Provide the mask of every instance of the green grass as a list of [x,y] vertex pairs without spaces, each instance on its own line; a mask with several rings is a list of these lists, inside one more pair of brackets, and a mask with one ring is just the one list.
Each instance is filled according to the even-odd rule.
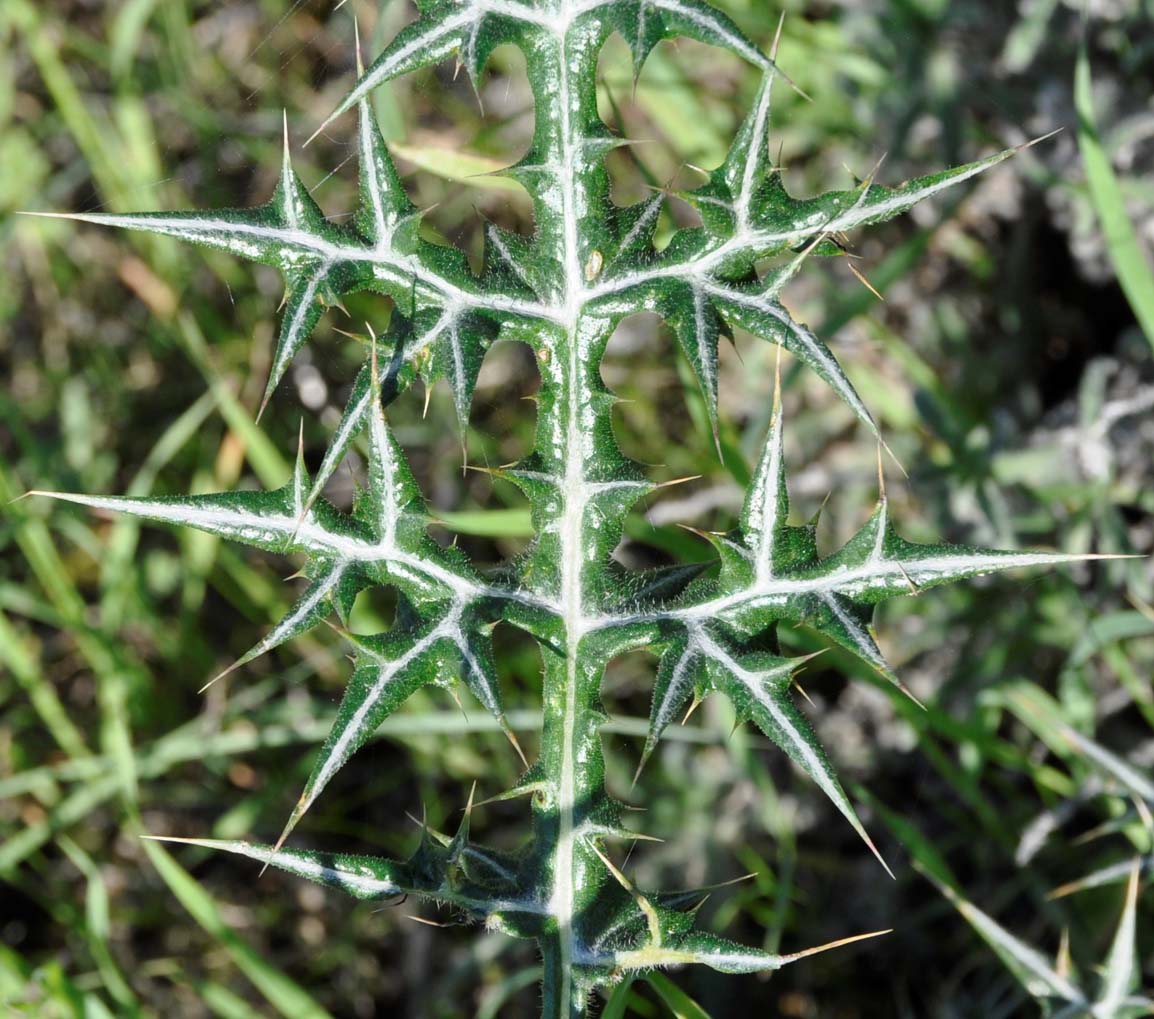
[[1079,50],[1075,79],[1075,99],[1078,117],[1078,139],[1092,202],[1100,222],[1108,250],[1120,284],[1149,342],[1154,346],[1154,273],[1142,248],[1130,219],[1123,190],[1102,144],[1095,121],[1090,63],[1084,47]]

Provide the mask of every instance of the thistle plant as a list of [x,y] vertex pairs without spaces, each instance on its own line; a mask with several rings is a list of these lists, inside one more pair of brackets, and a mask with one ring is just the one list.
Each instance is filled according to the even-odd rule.
[[[610,420],[614,400],[598,370],[610,335],[625,316],[649,310],[668,322],[694,371],[716,431],[719,339],[740,328],[790,353],[832,387],[880,446],[874,420],[826,345],[782,304],[781,290],[808,258],[839,254],[843,233],[890,218],[1008,158],[1012,151],[891,188],[867,178],[854,188],[803,200],[790,196],[770,158],[770,95],[789,80],[728,18],[701,0],[418,0],[420,14],[367,69],[327,122],[355,112],[360,181],[357,214],[341,226],[326,219],[286,160],[273,198],[259,208],[202,213],[72,216],[80,220],[175,237],[276,267],[287,281],[283,320],[265,395],[266,403],[327,307],[356,291],[380,292],[392,300],[392,317],[374,340],[319,468],[311,475],[300,454],[290,481],[280,490],[152,499],[56,494],[59,499],[203,531],[303,560],[309,584],[295,606],[233,669],[335,616],[345,622],[357,595],[370,588],[391,588],[398,600],[395,625],[380,635],[343,634],[353,648],[354,665],[340,709],[297,804],[275,845],[185,839],[238,854],[369,900],[408,895],[433,900],[511,936],[535,940],[543,960],[543,1016],[560,1019],[585,1016],[592,992],[637,971],[697,963],[731,974],[775,969],[795,959],[740,945],[694,926],[701,895],[639,889],[623,871],[618,844],[636,838],[605,786],[599,690],[607,662],[637,648],[660,656],[642,764],[670,723],[707,694],[723,694],[819,786],[872,851],[872,843],[790,688],[802,660],[782,655],[777,624],[802,625],[859,656],[896,684],[869,630],[875,603],[991,571],[1060,564],[1075,556],[910,543],[895,531],[883,495],[866,525],[839,551],[819,554],[813,524],[790,523],[779,382],[769,430],[735,531],[708,535],[715,557],[708,563],[629,573],[613,559],[629,508],[658,487],[616,446]],[[488,849],[470,837],[470,811],[452,836],[425,829],[419,848],[407,861],[295,850],[285,841],[337,772],[414,690],[463,682],[518,746],[503,713],[489,634],[498,621],[520,627],[538,642],[543,662],[543,714],[539,745],[515,788],[488,793],[531,802],[532,835],[516,855]],[[527,155],[504,172],[532,195],[536,229],[529,238],[488,226],[483,269],[472,273],[463,252],[429,241],[393,165],[368,101],[371,92],[399,75],[454,57],[476,84],[493,48],[508,42],[523,50],[536,105],[534,137]],[[527,552],[488,574],[428,536],[430,514],[385,415],[390,402],[416,380],[447,380],[463,431],[484,352],[497,340],[522,340],[534,350],[541,377],[535,448],[519,463],[492,471],[525,492],[536,536]],[[761,89],[726,158],[701,187],[679,194],[701,217],[658,251],[653,242],[665,192],[625,209],[611,203],[605,156],[623,142],[597,115],[596,74],[600,47],[614,31],[629,41],[636,74],[657,42],[681,35],[731,51],[762,70]],[[367,479],[350,512],[341,513],[323,498],[326,483],[357,441],[367,446]]]

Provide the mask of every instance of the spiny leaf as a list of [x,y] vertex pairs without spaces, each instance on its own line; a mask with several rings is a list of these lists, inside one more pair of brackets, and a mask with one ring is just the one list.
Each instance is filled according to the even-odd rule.
[[449,381],[459,428],[463,434],[469,420],[472,398],[484,353],[493,338],[494,332],[481,317],[462,313],[449,309],[428,330],[431,345],[435,339],[431,366],[433,377],[442,377]]
[[618,211],[614,221],[619,232],[613,252],[604,255],[599,275],[613,269],[619,264],[626,264],[639,258],[647,258],[653,249],[653,239],[665,201],[665,194],[658,190],[647,200]]
[[379,397],[372,399],[366,414],[369,444],[368,485],[363,497],[358,500],[357,514],[369,522],[378,540],[387,547],[411,547],[419,543],[427,516],[422,495],[400,448],[387,426]]
[[805,624],[857,654],[897,684],[868,629],[873,605],[881,600],[972,575],[1014,567],[1068,561],[1076,557],[990,551],[954,546],[922,546],[907,542],[893,531],[884,494],[874,515],[840,551],[821,559],[810,528],[790,526],[779,384],[775,386],[774,407],[766,443],[742,512],[740,532],[714,541],[723,562],[719,578],[689,586],[677,607],[623,617],[623,622],[654,621],[676,628],[664,641],[641,767],[647,761],[662,731],[690,699],[713,689],[726,694],[736,704],[740,718],[752,718],[820,787],[877,855],[808,723],[789,698],[789,675],[800,663],[742,651],[737,644],[771,636],[778,620]]
[[346,563],[337,561],[323,564],[320,572],[289,611],[269,633],[227,669],[212,680],[208,685],[288,641],[310,630],[328,613],[331,601],[339,586],[354,569]]
[[369,900],[390,898],[416,891],[408,882],[403,866],[382,858],[344,854],[320,853],[281,849],[235,840],[181,838],[166,836],[144,836],[157,841],[190,845],[244,856],[294,875],[343,891],[357,898]]
[[359,205],[354,221],[357,231],[376,248],[386,250],[393,248],[410,254],[414,247],[415,231],[411,238],[399,237],[397,232],[408,226],[415,227],[420,214],[409,200],[388,151],[370,103],[365,99],[358,104]]
[[521,288],[543,300],[555,300],[559,296],[556,292],[559,266],[551,259],[545,258],[530,239],[501,229],[493,224],[486,224],[485,235],[485,252],[487,273],[508,280],[514,288]]
[[339,423],[334,431],[305,501],[305,506],[309,509],[320,496],[322,491],[350,450],[356,437],[364,427],[375,398],[379,400],[379,393],[372,383],[371,365],[366,363],[357,375],[345,404]]
[[725,327],[718,315],[704,287],[691,283],[686,285],[671,281],[661,292],[658,307],[661,314],[673,328],[678,341],[699,381],[715,436],[717,432],[718,366],[718,341]]
[[986,158],[933,174],[919,177],[892,189],[875,183],[871,174],[856,190],[829,192],[813,199],[795,199],[787,194],[776,174],[769,174],[752,218],[752,227],[740,243],[754,257],[762,257],[797,246],[818,235],[834,235],[886,221],[908,211],[916,205],[999,164],[1017,153],[1021,147],[1004,150]]
[[753,106],[740,127],[723,164],[711,173],[706,184],[683,194],[684,198],[700,211],[707,229],[711,232],[726,236],[742,236],[753,228],[752,218],[765,184],[773,172],[769,155],[769,134],[772,88],[776,74],[771,71],[765,75]]
[[671,639],[662,655],[656,678],[651,707],[649,727],[637,772],[638,776],[657,745],[662,733],[675,720],[692,694],[696,683],[702,649],[696,642],[691,641],[687,631]]
[[630,45],[633,52],[635,76],[655,44],[665,38],[681,36],[726,49],[761,68],[774,69],[773,61],[752,43],[729,17],[709,4],[694,0],[603,0],[601,4],[590,5],[595,12],[601,7],[607,8],[609,21]]
[[710,286],[707,292],[714,306],[732,327],[744,329],[759,338],[778,344],[800,359],[834,389],[873,434],[877,435],[877,427],[845,373],[823,342],[807,327],[797,322],[784,306],[762,288],[741,289]]
[[688,590],[680,606],[654,616],[689,625],[721,620],[749,636],[763,631],[780,618],[810,624],[875,664],[884,665],[866,628],[868,607],[894,595],[917,593],[930,587],[968,577],[1008,569],[1095,559],[1099,556],[984,550],[964,546],[915,544],[905,541],[892,529],[884,497],[870,520],[841,550],[825,558],[819,557],[810,529],[788,525],[788,498],[784,483],[781,418],[775,410],[766,446],[742,512],[742,531],[728,537],[726,546],[734,551],[718,585],[698,585]]
[[514,40],[517,34],[516,23],[540,24],[548,15],[529,3],[514,2],[500,5],[500,11],[483,0],[441,0],[427,5],[419,19],[403,29],[369,67],[357,84],[315,133],[314,138],[339,116],[359,103],[376,88],[390,80],[455,55],[466,69],[475,85],[488,54],[500,42]]
[[733,974],[775,971],[784,966],[819,953],[890,933],[888,929],[841,939],[788,955],[779,955],[753,949],[706,932],[694,932],[679,939],[672,945],[617,952],[611,959],[615,967],[623,971],[645,970],[657,968],[672,968],[693,964],[704,965],[719,972]]
[[746,656],[744,661],[740,661],[703,630],[697,638],[707,661],[711,687],[727,696],[734,705],[740,719],[749,718],[813,780],[849,822],[884,868],[892,874],[858,818],[809,722],[792,701],[789,692],[791,677],[804,660],[788,660],[765,655]]
[[268,551],[284,553],[305,551],[347,561],[372,560],[380,550],[365,528],[321,504],[301,519],[301,506],[294,503],[290,486],[271,492],[231,492],[197,496],[141,498],[85,495],[72,493],[36,492],[32,494],[87,506],[94,509],[125,513],[155,522],[189,527]]
[[326,262],[308,270],[291,272],[284,302],[284,316],[262,402],[262,412],[298,352],[314,331],[322,313],[321,291],[331,265]]
[[[391,714],[416,690],[427,685],[446,686],[461,678],[480,702],[495,718],[526,766],[521,749],[505,719],[488,639],[471,612],[460,600],[445,606],[432,606],[423,613],[398,611],[398,621],[389,633],[373,637],[345,636],[356,646],[355,666],[334,722],[298,802],[277,843],[279,847],[335,775]],[[414,617],[409,627],[405,617],[410,614]]]
[[[235,840],[184,838],[165,836],[142,836],[148,840],[188,845],[239,855],[367,901],[376,901],[410,895],[451,904],[484,919],[494,913],[535,914],[540,912],[540,904],[532,900],[494,896],[483,886],[465,876],[457,860],[427,840],[408,861],[400,862],[374,856],[293,850]],[[484,860],[490,854],[479,847],[465,844],[456,856]]]
[[425,627],[423,632],[392,632],[377,638],[357,638],[357,664],[349,681],[335,720],[298,802],[277,843],[278,849],[322,791],[353,754],[364,745],[380,725],[416,690],[425,685],[448,682],[453,668],[459,664],[460,654],[455,640],[460,624],[459,614],[450,613],[442,623]]
[[753,558],[753,580],[760,584],[768,582],[779,567],[778,537],[789,534],[788,527],[789,504],[784,453],[784,417],[781,395],[780,355],[776,361],[772,413],[764,448],[744,501],[740,523],[742,532]]

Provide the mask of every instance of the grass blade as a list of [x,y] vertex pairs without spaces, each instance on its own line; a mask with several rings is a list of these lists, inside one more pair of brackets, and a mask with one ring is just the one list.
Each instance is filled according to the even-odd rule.
[[1137,235],[1127,215],[1122,190],[1103,146],[1096,127],[1093,104],[1091,71],[1086,50],[1083,44],[1076,64],[1074,96],[1078,120],[1077,138],[1086,170],[1090,198],[1102,227],[1107,249],[1116,270],[1119,282],[1148,341],[1154,348],[1154,275],[1141,249]]
[[647,981],[665,1005],[669,1008],[676,1019],[711,1019],[710,1015],[696,1002],[670,979],[662,973],[655,972],[645,976]]
[[329,1013],[297,984],[262,958],[226,924],[213,898],[157,843],[146,841],[141,843],[156,870],[172,892],[197,922],[217,943],[276,1010],[287,1019],[334,1019]]

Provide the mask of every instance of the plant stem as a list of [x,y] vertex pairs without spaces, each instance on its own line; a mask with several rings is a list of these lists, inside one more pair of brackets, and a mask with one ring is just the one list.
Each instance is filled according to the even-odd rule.
[[535,799],[537,834],[548,869],[550,932],[541,941],[546,971],[543,1019],[581,1019],[586,1010],[586,990],[575,981],[575,965],[587,952],[582,937],[582,912],[594,901],[606,875],[584,833],[591,821],[608,809],[598,728],[606,718],[600,708],[599,692],[603,663],[589,653],[585,637],[590,567],[596,567],[601,541],[589,530],[600,525],[590,499],[594,484],[605,471],[605,439],[613,440],[598,365],[609,323],[585,316],[585,284],[580,236],[581,209],[592,208],[586,148],[580,127],[590,98],[574,85],[575,71],[592,51],[588,40],[562,30],[556,52],[541,55],[553,68],[557,87],[548,100],[553,107],[539,112],[554,128],[548,157],[555,181],[558,230],[552,232],[565,282],[558,301],[563,325],[539,351],[542,379],[537,452],[555,486],[551,527],[555,535],[553,564],[563,631],[563,646],[544,649],[544,711],[541,764],[548,793]]

